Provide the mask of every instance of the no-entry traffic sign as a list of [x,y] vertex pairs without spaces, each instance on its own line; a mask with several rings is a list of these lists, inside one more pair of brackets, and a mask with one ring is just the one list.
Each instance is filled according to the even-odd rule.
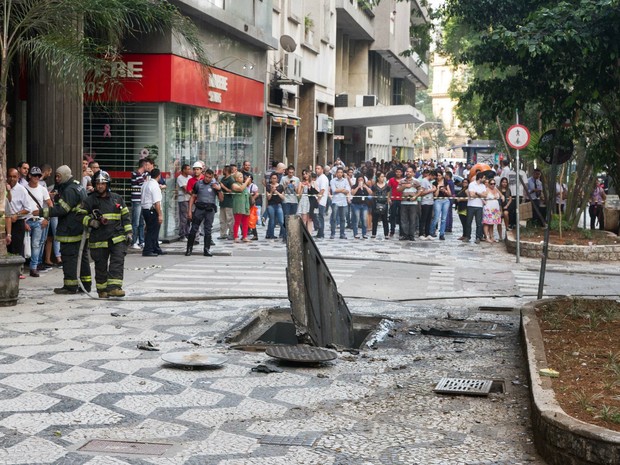
[[530,138],[530,134],[528,129],[524,126],[519,124],[515,124],[508,128],[506,135],[506,139],[509,146],[515,149],[519,150],[525,148],[529,144]]

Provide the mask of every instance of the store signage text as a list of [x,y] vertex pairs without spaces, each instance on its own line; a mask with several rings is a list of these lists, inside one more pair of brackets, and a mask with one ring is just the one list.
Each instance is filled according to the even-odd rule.
[[[112,79],[141,79],[143,76],[143,61],[132,61],[124,62],[120,61],[110,62],[109,75]],[[86,91],[87,95],[102,94],[105,92],[104,81],[90,81],[86,83]]]
[[[209,86],[213,89],[217,89],[223,91],[228,91],[228,77],[213,73],[209,75]],[[222,93],[215,90],[210,90],[208,93],[208,98],[210,102],[217,103],[222,103]]]

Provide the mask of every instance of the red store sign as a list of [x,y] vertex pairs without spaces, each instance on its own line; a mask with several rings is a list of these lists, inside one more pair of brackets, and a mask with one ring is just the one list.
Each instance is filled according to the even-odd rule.
[[[111,76],[120,78],[123,86],[114,99],[123,102],[169,102],[214,109],[229,112],[261,117],[264,115],[264,83],[211,67],[205,74],[201,65],[194,61],[174,55],[166,54],[128,54],[123,56],[123,61],[112,63]],[[86,100],[107,99],[105,86],[90,81],[86,86]]]

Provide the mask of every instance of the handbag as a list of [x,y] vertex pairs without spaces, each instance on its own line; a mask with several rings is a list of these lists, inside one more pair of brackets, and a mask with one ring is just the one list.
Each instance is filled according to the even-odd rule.
[[385,203],[376,203],[375,206],[375,212],[379,214],[383,214],[387,209],[387,204]]
[[30,258],[32,252],[31,247],[31,243],[30,232],[26,231],[24,235],[23,250],[24,248],[24,257],[26,258]]

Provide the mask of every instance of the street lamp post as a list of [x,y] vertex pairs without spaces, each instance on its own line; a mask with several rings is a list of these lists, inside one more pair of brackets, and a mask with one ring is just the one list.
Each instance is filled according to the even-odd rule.
[[[429,122],[424,122],[415,128],[413,133],[412,140],[413,144],[415,142],[416,136],[419,130],[426,125],[442,125],[444,124],[440,121],[427,121]],[[424,142],[423,144],[423,152],[424,150]]]

